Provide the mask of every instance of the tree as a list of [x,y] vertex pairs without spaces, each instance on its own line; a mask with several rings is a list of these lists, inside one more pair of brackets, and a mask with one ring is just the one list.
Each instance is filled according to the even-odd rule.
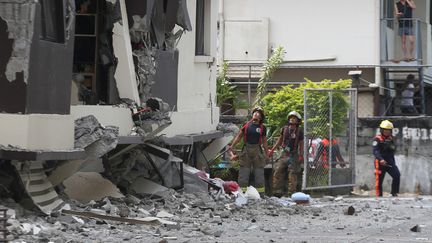
[[[320,82],[316,82],[306,79],[306,82],[297,87],[293,85],[287,85],[275,90],[267,95],[262,99],[263,103],[263,107],[266,112],[267,125],[274,131],[279,131],[279,128],[283,127],[287,120],[287,114],[291,111],[298,111],[304,118],[304,89],[328,89],[333,90],[332,95],[333,104],[332,115],[332,128],[335,134],[340,132],[346,127],[345,118],[349,108],[349,103],[345,94],[339,90],[351,87],[351,80],[342,80],[332,83],[331,80],[324,80]],[[308,96],[308,122],[311,134],[315,136],[323,136],[328,134],[329,122],[328,116],[324,115],[330,113],[328,92],[311,92]]]
[[267,81],[270,80],[273,74],[277,69],[279,67],[283,60],[284,54],[285,52],[283,47],[277,47],[271,57],[269,58],[264,66],[264,71],[262,76],[258,82],[256,96],[253,106],[262,106],[262,98],[266,95],[267,89]]
[[246,105],[238,99],[241,95],[241,92],[237,88],[237,86],[230,84],[227,74],[229,63],[225,61],[220,68],[217,78],[217,104],[221,109],[222,113],[234,110],[240,108],[246,107]]

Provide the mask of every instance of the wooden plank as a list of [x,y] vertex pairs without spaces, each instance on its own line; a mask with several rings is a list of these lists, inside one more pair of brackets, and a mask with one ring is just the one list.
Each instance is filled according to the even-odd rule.
[[106,220],[110,220],[127,223],[134,224],[153,225],[151,226],[160,225],[160,222],[156,219],[148,221],[138,219],[126,218],[115,216],[107,215],[103,215],[91,212],[83,212],[68,210],[62,210],[62,213],[79,216],[82,217],[90,218],[94,218]]

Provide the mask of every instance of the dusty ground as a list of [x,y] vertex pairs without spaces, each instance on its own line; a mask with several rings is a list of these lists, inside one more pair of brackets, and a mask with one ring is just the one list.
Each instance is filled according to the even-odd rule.
[[[70,202],[73,209],[81,211],[90,210],[103,210],[114,215],[126,210],[129,218],[155,216],[161,212],[169,212],[164,219],[178,224],[157,226],[131,225],[108,220],[77,218],[63,214],[56,214],[49,217],[37,215],[33,212],[25,210],[7,200],[1,204],[15,210],[16,219],[9,219],[9,230],[12,234],[14,242],[231,242],[394,242],[432,242],[432,196],[401,196],[397,198],[386,197],[377,199],[373,197],[336,197],[313,198],[309,205],[294,205],[288,200],[282,201],[275,198],[267,198],[256,201],[249,200],[248,204],[240,207],[234,204],[234,199],[225,199],[217,201],[206,195],[179,194],[172,191],[163,198],[140,200],[116,200],[112,199],[85,205],[75,202]],[[346,211],[350,205],[355,209],[354,215],[347,215]],[[290,204],[285,206],[280,202]],[[417,225],[417,229],[410,230]]]

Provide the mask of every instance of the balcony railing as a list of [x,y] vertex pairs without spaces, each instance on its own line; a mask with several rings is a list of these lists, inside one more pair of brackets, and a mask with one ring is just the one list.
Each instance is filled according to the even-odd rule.
[[[424,58],[428,58],[426,44],[428,40],[427,31],[429,24],[414,18],[403,18],[399,19],[391,18],[381,19],[381,64],[398,64],[402,62],[405,64],[414,65],[423,65],[431,61]],[[403,33],[405,36],[405,50],[403,49],[402,38]],[[405,59],[411,55],[411,60]],[[414,41],[412,46],[410,38]],[[411,54],[409,48],[413,48]]]

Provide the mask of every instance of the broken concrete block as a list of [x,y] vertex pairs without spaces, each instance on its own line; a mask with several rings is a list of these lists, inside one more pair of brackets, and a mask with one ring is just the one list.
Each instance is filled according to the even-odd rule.
[[165,218],[170,218],[174,217],[174,215],[169,213],[165,211],[161,211],[157,213],[156,217]]
[[353,206],[349,206],[349,207],[345,209],[344,214],[347,215],[354,215],[355,211],[355,208]]
[[421,232],[421,227],[418,225],[416,225],[410,229],[412,232]]
[[116,198],[120,198],[125,197],[114,184],[102,177],[99,173],[89,172],[77,172],[71,177],[64,181],[65,193],[72,199],[78,200],[83,203],[87,203],[93,200],[97,201],[105,197],[110,196]]
[[131,186],[132,190],[139,194],[143,194],[156,195],[163,196],[165,192],[170,190],[166,187],[162,186],[150,180],[141,177],[136,180],[135,180]]

